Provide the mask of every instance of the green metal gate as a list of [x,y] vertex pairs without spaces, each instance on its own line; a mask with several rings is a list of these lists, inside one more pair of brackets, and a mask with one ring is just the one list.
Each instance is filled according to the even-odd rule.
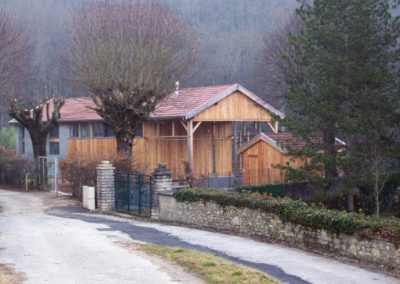
[[151,216],[152,198],[152,176],[138,173],[137,174],[117,173],[115,175],[115,203],[116,211],[132,214],[149,217]]

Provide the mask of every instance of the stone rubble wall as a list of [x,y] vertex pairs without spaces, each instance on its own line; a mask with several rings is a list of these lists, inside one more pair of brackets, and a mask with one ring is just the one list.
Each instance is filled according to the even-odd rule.
[[248,235],[264,237],[298,247],[305,247],[324,252],[334,253],[343,256],[389,267],[400,271],[400,246],[386,241],[374,239],[369,239],[343,234],[334,234],[322,229],[312,229],[299,225],[288,222],[283,222],[278,216],[258,210],[254,210],[247,208],[238,208],[230,206],[224,207],[212,202],[206,202],[184,203],[178,202],[171,195],[165,194],[159,194],[159,220],[165,221],[181,223],[202,228],[209,228],[240,233]]

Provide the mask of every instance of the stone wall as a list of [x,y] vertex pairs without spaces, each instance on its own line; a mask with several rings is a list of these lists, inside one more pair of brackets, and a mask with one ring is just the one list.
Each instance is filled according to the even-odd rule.
[[210,228],[242,233],[248,235],[264,237],[299,247],[306,247],[323,252],[329,252],[348,257],[376,264],[383,264],[388,267],[400,270],[400,246],[386,241],[372,239],[368,239],[342,234],[333,234],[324,230],[319,230],[307,228],[287,222],[283,222],[280,218],[273,214],[266,213],[259,210],[254,210],[246,208],[238,208],[230,206],[222,207],[215,203],[211,202],[206,202],[184,203],[178,202],[170,195],[164,194],[160,194],[159,199],[159,216],[160,220],[181,223],[202,228]]

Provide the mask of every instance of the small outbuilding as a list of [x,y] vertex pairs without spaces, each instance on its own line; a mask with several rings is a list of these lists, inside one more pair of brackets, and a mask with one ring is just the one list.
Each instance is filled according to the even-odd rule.
[[301,167],[304,163],[301,159],[295,159],[289,155],[285,146],[300,147],[304,146],[304,142],[299,139],[294,137],[292,133],[288,132],[275,133],[269,132],[267,133],[260,133],[240,148],[239,153],[241,154],[243,163],[243,183],[249,185],[256,185],[277,183],[281,184],[285,182],[285,175],[284,170],[280,169],[277,165],[286,165],[290,163],[292,167],[296,168]]
[[[269,132],[267,133],[260,133],[239,149],[242,160],[243,174],[243,183],[249,185],[276,184],[276,183],[281,184],[285,183],[285,171],[280,166],[285,166],[289,165],[293,168],[301,168],[304,164],[304,160],[300,158],[289,155],[288,148],[295,149],[302,149],[306,144],[304,140],[296,136],[290,132]],[[345,142],[335,137],[335,142],[338,152],[342,151],[346,145]],[[316,139],[323,139],[320,137]]]

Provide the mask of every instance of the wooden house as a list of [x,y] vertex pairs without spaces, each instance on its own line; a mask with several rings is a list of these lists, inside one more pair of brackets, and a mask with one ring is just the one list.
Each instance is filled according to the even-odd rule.
[[[305,146],[305,142],[289,132],[281,132],[277,133],[271,132],[266,133],[261,133],[257,135],[246,144],[243,145],[239,150],[243,163],[243,183],[247,185],[277,184],[281,184],[285,183],[285,172],[278,166],[285,166],[289,164],[294,168],[299,168],[304,165],[304,161],[302,159],[293,157],[288,154],[287,148],[297,149]],[[336,138],[337,147],[343,148],[344,142]]]
[[[232,175],[239,167],[234,165],[237,154],[236,149],[236,136],[234,124],[238,122],[249,122],[268,125],[272,132],[278,132],[278,125],[274,120],[275,116],[283,116],[283,114],[248,90],[237,84],[181,89],[171,94],[158,104],[148,120],[142,123],[137,132],[133,147],[134,162],[137,169],[149,173],[153,171],[159,163],[166,163],[171,169],[175,179],[183,179],[185,175],[184,162],[188,162],[195,177],[210,176],[216,176],[220,177]],[[106,125],[98,114],[90,108],[93,104],[90,98],[69,98],[61,110],[61,118],[57,132],[49,140],[54,151],[50,151],[49,155],[60,155],[62,159],[69,155],[78,155],[82,157],[89,157],[106,158],[116,153],[116,141],[110,127]],[[17,149],[22,149],[22,145],[26,140],[26,136],[21,134],[17,140]]]

